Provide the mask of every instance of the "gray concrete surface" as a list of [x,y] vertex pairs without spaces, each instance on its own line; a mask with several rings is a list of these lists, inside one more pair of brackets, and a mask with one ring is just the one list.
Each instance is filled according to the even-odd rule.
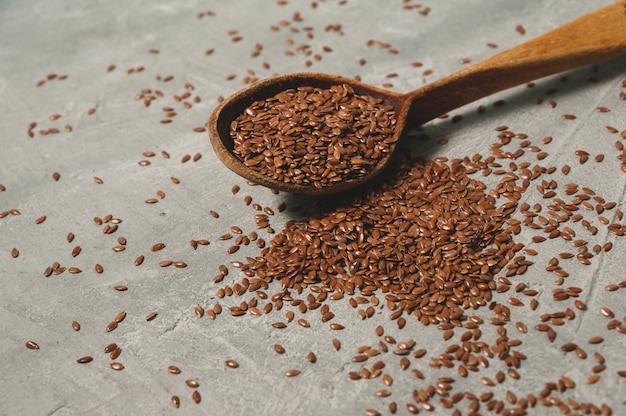
[[[294,324],[277,331],[270,324],[284,318],[284,311],[261,317],[231,318],[226,312],[216,320],[195,317],[194,306],[235,305],[251,296],[216,299],[216,289],[241,277],[234,268],[221,285],[212,283],[218,265],[259,254],[253,244],[230,256],[225,252],[232,243],[217,239],[235,224],[247,233],[256,229],[253,209],[242,202],[247,194],[260,205],[276,208],[282,201],[309,206],[314,202],[253,187],[226,169],[214,156],[206,134],[192,131],[204,124],[219,99],[241,88],[249,68],[259,77],[304,70],[306,57],[284,55],[304,42],[323,57],[309,69],[354,77],[379,86],[390,81],[396,91],[408,91],[461,68],[460,58],[477,61],[605,4],[610,1],[424,1],[421,8],[405,10],[401,1],[320,1],[314,10],[308,2],[289,1],[285,7],[271,1],[9,1],[0,2],[0,185],[0,212],[16,209],[22,214],[0,218],[0,415],[77,415],[200,414],[223,415],[276,414],[329,415],[360,414],[369,407],[383,411],[394,399],[403,415],[414,391],[446,375],[457,378],[453,391],[492,392],[502,401],[508,389],[520,397],[541,392],[545,384],[567,374],[578,385],[557,397],[609,405],[615,415],[625,414],[626,383],[615,372],[626,369],[623,335],[607,329],[599,308],[610,307],[622,323],[626,312],[623,288],[609,293],[603,287],[624,280],[626,245],[594,220],[600,231],[589,243],[613,242],[613,251],[596,257],[586,268],[573,260],[566,264],[571,276],[563,286],[581,286],[588,311],[577,311],[576,319],[557,328],[559,336],[553,344],[534,328],[541,314],[573,307],[573,301],[553,302],[554,276],[544,270],[549,258],[572,247],[560,238],[541,245],[529,272],[516,279],[539,291],[539,308],[513,307],[509,335],[522,340],[520,350],[529,357],[520,371],[522,379],[487,388],[478,379],[506,368],[500,363],[462,380],[453,369],[432,369],[427,363],[446,349],[440,330],[411,321],[402,332],[388,319],[389,312],[381,307],[373,318],[362,322],[345,300],[332,303],[331,308],[347,329],[333,332],[312,313],[308,330]],[[626,101],[620,100],[626,59],[622,58],[570,72],[565,83],[556,76],[489,97],[450,114],[465,117],[460,124],[441,119],[422,128],[430,140],[414,140],[416,150],[426,157],[487,155],[501,124],[523,134],[550,154],[544,166],[572,165],[570,175],[554,174],[559,183],[576,182],[623,208],[626,173],[621,172],[614,143],[622,139],[605,128],[626,129]],[[419,380],[399,368],[397,356],[385,355],[386,371],[395,378],[390,398],[375,398],[374,392],[384,387],[380,379],[352,381],[345,375],[361,366],[350,361],[358,346],[377,344],[374,328],[380,323],[399,340],[414,338],[428,353],[418,364],[427,379]],[[112,371],[103,348],[114,341],[122,348],[123,371]],[[107,236],[92,218],[110,214],[123,220],[117,232]],[[185,83],[193,84],[201,102],[186,110],[172,95],[185,93]],[[604,355],[608,367],[596,384],[588,385],[595,351]],[[66,267],[79,267],[83,273],[43,277],[44,270],[55,261]],[[165,94],[147,108],[133,97],[144,89],[161,90]],[[585,361],[560,350],[562,344],[572,341],[584,347],[590,356]],[[198,379],[203,402],[194,405],[186,379]],[[123,309],[128,315],[115,331],[106,334],[105,326]],[[287,210],[270,218],[276,231],[295,214]],[[186,261],[188,268],[159,268],[160,260]],[[370,38],[390,43],[398,55],[366,43]],[[168,105],[178,113],[171,124],[159,123]],[[281,20],[290,20],[297,11],[304,20],[290,24],[299,34],[279,25]],[[490,343],[497,337],[493,326],[483,325],[483,340]],[[574,149],[589,150],[592,160],[581,166]],[[127,239],[126,251],[116,253],[111,250],[121,235]],[[559,414],[559,409],[539,406],[529,414]],[[69,77],[35,86],[51,72]],[[211,245],[191,249],[190,239],[208,239]],[[145,204],[160,189],[167,195],[157,204]],[[517,333],[512,322],[527,322],[529,333]],[[529,191],[524,199],[531,204],[542,200],[537,192]],[[606,338],[603,344],[592,346],[586,341],[597,334]],[[526,229],[517,238],[532,247],[530,230]],[[172,395],[180,395],[182,408],[175,410],[169,402]],[[201,160],[181,163],[183,155],[201,153]],[[302,369],[299,377],[284,378],[285,369]],[[264,46],[259,58],[249,57],[257,42]],[[238,359],[239,369],[225,368],[225,359]],[[304,357],[310,351],[317,353],[317,363],[309,364]],[[40,135],[39,129],[60,128],[59,134]],[[95,359],[81,366],[75,360],[88,354]],[[281,356],[272,351],[276,342],[288,350]],[[149,250],[158,241],[167,245],[160,253]],[[180,366],[181,375],[168,374],[168,365]],[[243,39],[233,44],[229,30],[236,30]],[[24,348],[27,340],[37,341],[40,350]],[[343,343],[339,353],[330,344],[334,337]],[[145,263],[137,268],[133,263],[138,255],[145,255]],[[37,122],[32,139],[26,134],[30,122]],[[451,414],[435,400],[436,414]],[[513,291],[493,297],[504,304]],[[324,28],[339,23],[344,35]],[[312,26],[313,40],[306,39],[304,26]],[[487,319],[492,316],[486,307],[475,313]],[[156,310],[157,318],[146,323],[144,315]],[[156,76],[175,76],[171,82],[156,81]],[[540,145],[544,136],[554,136],[551,145]],[[128,285],[126,292],[113,291],[113,285]],[[606,155],[603,164],[592,161],[596,154]],[[125,70],[141,66],[146,69],[129,75]],[[94,272],[96,262],[105,267],[102,275]],[[74,319],[82,324],[79,332],[71,330]],[[564,120],[562,114],[577,114],[577,120]],[[82,246],[82,253],[72,258],[73,247]],[[65,240],[69,231],[77,236],[71,244]],[[230,192],[234,184],[242,186],[237,196]],[[417,13],[425,7],[432,8],[427,17]],[[526,35],[518,34],[515,25],[524,25]],[[158,154],[152,159],[141,155],[149,150]],[[479,105],[487,106],[484,115],[475,112]],[[138,166],[142,159],[150,159],[151,166]],[[596,112],[598,105],[609,108],[611,112]],[[494,107],[496,100],[506,100],[506,106]],[[211,9],[216,16],[196,16]],[[209,216],[210,209],[219,212],[220,219]],[[457,404],[465,414],[469,402]],[[484,179],[492,187],[497,177]],[[268,242],[272,235],[258,231]]]

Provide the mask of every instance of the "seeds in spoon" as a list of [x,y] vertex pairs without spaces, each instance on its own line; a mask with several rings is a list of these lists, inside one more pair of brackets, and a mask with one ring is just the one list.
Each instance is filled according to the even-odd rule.
[[275,180],[322,188],[332,184],[364,175],[374,167],[378,161],[389,153],[393,144],[396,115],[392,106],[383,104],[382,99],[356,94],[348,85],[336,85],[326,89],[307,87],[287,90],[265,100],[255,102],[231,123],[231,136],[234,142],[234,152],[246,166]]

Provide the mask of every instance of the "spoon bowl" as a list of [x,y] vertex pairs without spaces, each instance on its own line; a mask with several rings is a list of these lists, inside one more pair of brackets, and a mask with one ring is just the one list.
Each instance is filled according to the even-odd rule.
[[[403,132],[421,125],[441,115],[486,96],[543,77],[600,61],[626,53],[626,1],[622,0],[579,18],[529,41],[406,94],[402,94],[380,89],[352,79],[330,74],[307,72],[279,75],[259,81],[239,91],[226,99],[214,110],[207,124],[212,145],[217,155],[228,168],[246,179],[273,189],[301,194],[322,195],[337,193],[356,187],[374,178],[387,166]],[[396,116],[396,121],[391,151],[382,155],[371,168],[361,175],[322,187],[279,180],[265,175],[249,167],[233,152],[234,143],[230,133],[231,123],[254,102],[266,99],[286,90],[306,86],[327,89],[335,85],[346,85],[351,87],[356,94],[382,99],[384,104],[393,106]]]
[[396,115],[397,123],[395,127],[393,141],[397,142],[404,130],[404,124],[408,118],[404,115],[408,110],[408,95],[396,93],[374,87],[349,78],[323,73],[303,72],[275,76],[256,82],[222,102],[212,115],[209,122],[210,137],[214,150],[223,163],[236,173],[245,178],[259,184],[278,190],[301,194],[317,195],[341,192],[349,189],[368,181],[377,175],[388,163],[391,153],[384,154],[373,168],[363,175],[337,182],[330,187],[318,188],[311,185],[276,180],[246,166],[239,157],[233,153],[234,143],[230,135],[231,122],[241,114],[255,101],[266,99],[288,89],[295,89],[302,86],[308,86],[326,89],[336,85],[349,85],[356,94],[383,99],[384,104],[393,106]]

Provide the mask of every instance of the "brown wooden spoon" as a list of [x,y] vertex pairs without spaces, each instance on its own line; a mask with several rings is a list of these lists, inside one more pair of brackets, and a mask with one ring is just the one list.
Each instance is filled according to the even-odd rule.
[[231,123],[255,101],[268,98],[288,89],[306,86],[325,88],[343,84],[351,86],[357,94],[366,95],[384,99],[385,104],[392,104],[398,116],[393,139],[399,139],[404,131],[418,126],[452,110],[499,91],[550,75],[600,61],[626,53],[626,1],[620,1],[592,12],[527,42],[482,61],[409,93],[403,94],[383,90],[348,78],[323,73],[297,73],[275,76],[255,83],[224,100],[211,115],[208,125],[211,142],[216,154],[228,168],[247,179],[270,188],[299,194],[320,195],[337,193],[360,185],[372,179],[382,171],[390,159],[392,151],[382,157],[373,168],[361,176],[320,188],[313,186],[275,180],[248,167],[233,153],[233,141],[229,133]]

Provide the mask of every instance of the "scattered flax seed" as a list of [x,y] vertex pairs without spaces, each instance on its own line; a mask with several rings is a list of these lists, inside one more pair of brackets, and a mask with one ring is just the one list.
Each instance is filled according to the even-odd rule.
[[39,224],[43,223],[46,219],[47,217],[45,215],[40,217],[35,220],[35,224]]
[[110,368],[116,371],[120,371],[124,369],[124,365],[122,363],[118,362],[113,362],[111,363],[110,364]]
[[124,320],[126,316],[126,312],[125,311],[121,311],[114,317],[114,321],[120,323]]
[[179,408],[180,406],[180,400],[179,396],[175,395],[173,395],[170,400],[171,403],[175,408]]
[[90,362],[93,361],[93,357],[89,356],[85,356],[75,360],[80,364],[85,364]]
[[189,379],[185,381],[185,383],[188,387],[193,388],[197,388],[200,386],[198,381],[194,379]]
[[600,378],[600,376],[596,374],[596,375],[589,376],[586,380],[587,384],[595,384]]
[[104,349],[104,353],[107,354],[111,353],[113,351],[118,348],[118,345],[115,343],[110,343],[112,344],[108,344]]
[[103,273],[104,269],[102,268],[104,267],[99,264],[97,264],[94,266],[95,272],[99,274]]
[[194,403],[199,404],[201,401],[201,393],[200,395],[199,391],[195,390],[192,394],[192,401],[193,399]]
[[40,348],[38,344],[34,341],[30,340],[25,343],[26,348],[33,350],[36,350]]
[[111,332],[115,330],[118,326],[118,322],[114,321],[112,321],[105,327],[106,332]]
[[17,258],[19,255],[19,250],[16,248],[12,248],[11,252],[11,256],[14,258]]
[[172,365],[169,365],[167,369],[169,373],[174,374],[180,374],[181,372],[180,368],[176,366]]
[[157,312],[151,312],[147,315],[146,315],[144,319],[149,322],[150,321],[151,321],[157,316]]
[[112,288],[117,291],[127,291],[128,289],[128,287],[124,285],[116,285]]
[[225,361],[225,365],[230,368],[237,368],[239,367],[239,363],[237,361],[230,359]]
[[81,327],[79,322],[75,321],[72,321],[72,329],[75,331],[80,331]]
[[302,372],[299,370],[295,369],[291,369],[289,370],[288,370],[284,373],[286,377],[292,377],[297,376]]
[[60,174],[57,172],[53,172],[52,177],[55,182],[59,180],[60,178]]

